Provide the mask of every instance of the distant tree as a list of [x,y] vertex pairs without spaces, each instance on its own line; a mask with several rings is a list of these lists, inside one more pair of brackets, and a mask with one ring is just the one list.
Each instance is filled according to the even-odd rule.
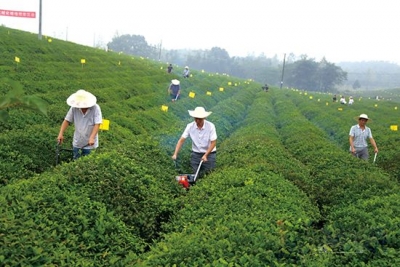
[[117,34],[107,45],[110,50],[117,52],[121,52],[132,55],[147,57],[153,59],[157,59],[158,57],[157,46],[150,46],[142,35],[130,35],[128,34],[119,36]]
[[183,64],[189,66],[190,66],[191,69],[205,69],[208,71],[212,71],[209,67],[210,63],[207,61],[206,52],[207,51],[201,50],[195,50],[188,53],[185,63]]
[[291,53],[287,56],[286,61],[286,62],[290,64],[290,63],[294,63],[296,61],[296,57],[295,56],[293,53]]
[[318,70],[319,64],[313,59],[309,59],[303,55],[300,60],[296,61],[292,64],[288,64],[286,70],[286,80],[288,85],[299,89],[316,91],[319,87],[319,83],[317,77]]
[[355,89],[361,88],[361,84],[360,84],[359,80],[357,80],[353,83],[352,88]]
[[207,57],[212,64],[213,66],[214,72],[230,73],[229,72],[229,71],[231,67],[231,59],[227,51],[224,49],[218,47],[214,47],[207,53]]
[[247,56],[242,63],[245,70],[244,73],[246,77],[244,78],[250,78],[259,81],[263,83],[269,83],[271,84],[277,81],[276,78],[278,77],[272,77],[271,67],[272,65],[272,60],[267,58],[265,55],[262,54],[256,57],[254,56]]
[[233,57],[232,59],[232,63],[230,73],[228,74],[239,77],[243,77],[245,78],[247,76],[243,76],[246,71],[246,70],[242,63],[244,59],[240,57]]
[[162,52],[161,60],[170,63],[180,65],[184,65],[186,64],[187,56],[187,51],[183,50],[166,50]]
[[319,64],[319,68],[317,74],[320,80],[319,91],[326,92],[333,91],[334,87],[337,85],[341,85],[347,78],[347,73],[345,72],[339,67],[332,63],[329,63],[324,57]]
[[334,87],[343,83],[343,81],[347,79],[347,73],[343,71],[340,67],[335,66],[335,64],[329,62],[324,58],[318,63],[313,58],[309,59],[306,55],[302,55],[300,60],[296,61],[292,64],[288,64],[286,74],[286,80],[289,86],[304,90],[317,91],[330,92],[334,91]]
[[382,61],[363,61],[361,62],[340,62],[338,65],[348,73],[348,79],[347,86],[352,86],[355,80],[358,80],[362,86],[364,90],[372,89],[395,88],[400,88],[400,67],[398,64]]
[[218,47],[214,47],[210,50],[199,50],[193,51],[188,55],[187,60],[185,65],[187,65],[194,69],[203,69],[210,72],[226,73],[230,73],[232,65],[232,60],[226,50]]

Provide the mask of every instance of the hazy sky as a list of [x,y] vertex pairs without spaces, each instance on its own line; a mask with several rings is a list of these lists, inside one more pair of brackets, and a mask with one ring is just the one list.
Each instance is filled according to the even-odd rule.
[[[268,58],[277,55],[282,61],[284,53],[293,53],[297,56],[304,54],[319,61],[324,55],[329,62],[382,60],[400,64],[400,27],[400,0],[197,0],[42,0],[42,34],[90,46],[97,44],[110,42],[115,35],[130,34],[144,36],[148,43],[153,45],[161,43],[165,49],[209,49],[219,47],[227,50],[230,56],[245,56],[249,54],[258,55],[263,52]],[[39,25],[39,0],[0,0],[0,9],[37,12],[35,19],[0,16],[0,24],[12,28],[38,33]]]

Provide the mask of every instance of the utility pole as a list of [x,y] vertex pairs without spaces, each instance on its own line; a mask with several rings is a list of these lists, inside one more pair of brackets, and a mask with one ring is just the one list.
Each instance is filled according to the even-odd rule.
[[281,80],[280,85],[280,89],[282,89],[283,83],[284,74],[285,64],[286,53],[285,52],[284,57],[282,71]]
[[38,39],[41,40],[42,40],[42,0],[39,0],[39,26]]

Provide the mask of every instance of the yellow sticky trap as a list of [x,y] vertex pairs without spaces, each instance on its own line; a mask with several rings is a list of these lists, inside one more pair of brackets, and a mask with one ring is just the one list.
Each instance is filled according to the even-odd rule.
[[213,94],[209,91],[208,90],[206,94],[210,96]]
[[221,87],[219,89],[220,92],[224,91],[224,89],[225,88]]
[[168,110],[168,106],[164,105],[162,105],[161,108],[162,111],[167,112]]
[[81,59],[81,64],[85,64],[86,62],[86,60],[85,59]]
[[48,42],[51,43],[52,41],[51,37],[50,39],[49,37]]
[[15,57],[15,60],[18,64],[20,62],[20,58],[19,57]]
[[330,105],[328,104],[330,103],[326,102],[326,106]]
[[338,108],[338,111],[342,111],[343,109],[342,108]]
[[390,128],[392,131],[397,131],[398,129],[398,125],[391,125]]
[[109,125],[110,121],[105,119],[103,119],[101,125],[100,123],[100,128],[98,129],[103,130],[109,130]]
[[374,107],[378,107],[377,103],[376,105],[375,103]]
[[397,106],[393,108],[395,109],[396,110],[397,110]]
[[309,99],[313,99],[313,96],[309,96]]
[[228,85],[232,85],[232,83],[230,82],[228,82]]
[[194,92],[190,92],[189,95],[190,98],[194,98],[195,97],[195,93]]

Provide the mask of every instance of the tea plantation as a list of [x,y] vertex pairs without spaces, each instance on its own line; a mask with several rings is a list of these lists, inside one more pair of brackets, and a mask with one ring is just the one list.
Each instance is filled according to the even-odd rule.
[[[400,266],[400,238],[399,153],[400,137],[394,126],[399,124],[399,103],[360,97],[350,106],[332,102],[332,95],[288,89],[271,88],[265,93],[260,84],[221,74],[192,70],[192,78],[181,79],[182,66],[174,66],[174,74],[166,73],[167,63],[105,51],[45,37],[41,40],[31,33],[0,27],[0,98],[13,91],[12,82],[20,84],[26,96],[37,96],[47,104],[47,114],[19,107],[7,108],[9,119],[0,125],[0,266],[284,266]],[[70,152],[64,151],[56,165],[56,140],[60,126],[68,109],[66,102],[68,96],[82,88],[96,95],[105,119],[110,121],[110,129],[99,132],[100,148],[88,156],[72,162]],[[209,118],[217,127],[218,139],[217,168],[186,191],[174,180],[177,173],[189,173],[190,139],[183,147],[176,167],[171,158],[175,145],[187,123],[191,121],[187,111],[200,105],[213,112]],[[363,112],[372,118],[369,123],[380,151],[374,163],[371,146],[369,162],[363,161],[349,155],[348,134],[351,126],[358,122],[354,118]],[[182,99],[171,103],[167,92],[170,79],[180,79],[182,86]],[[64,148],[69,149],[74,127],[68,127]]]

